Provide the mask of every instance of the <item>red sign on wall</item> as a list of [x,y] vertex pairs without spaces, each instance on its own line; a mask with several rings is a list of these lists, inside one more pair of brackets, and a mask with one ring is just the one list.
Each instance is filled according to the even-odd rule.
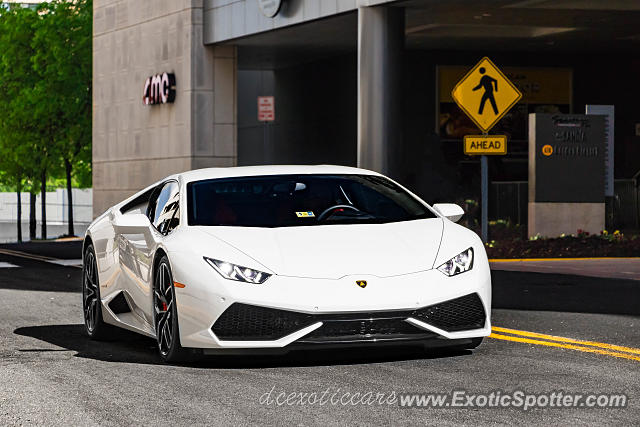
[[264,122],[275,121],[275,101],[273,96],[259,96],[258,99],[258,121]]
[[146,79],[143,91],[143,105],[154,105],[172,103],[175,101],[176,93],[176,79],[173,73],[164,72],[164,73],[149,77]]

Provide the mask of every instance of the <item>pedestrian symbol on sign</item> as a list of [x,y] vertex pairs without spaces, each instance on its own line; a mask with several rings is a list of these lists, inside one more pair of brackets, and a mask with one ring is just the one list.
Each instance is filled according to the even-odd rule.
[[522,95],[516,87],[486,56],[468,72],[457,84],[452,92],[452,97],[457,104],[474,122],[483,132],[488,132],[520,99]]
[[479,69],[479,73],[483,75],[479,83],[473,90],[474,91],[484,88],[484,93],[481,99],[478,114],[483,114],[484,107],[487,100],[489,100],[495,114],[498,115],[498,110],[494,96],[493,91],[498,91],[497,80],[485,74],[486,70],[483,66]]

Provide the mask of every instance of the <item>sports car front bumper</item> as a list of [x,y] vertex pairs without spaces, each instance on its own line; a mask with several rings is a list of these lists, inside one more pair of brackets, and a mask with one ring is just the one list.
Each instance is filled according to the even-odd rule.
[[486,320],[486,313],[477,292],[465,296],[434,305],[413,310],[384,311],[380,312],[355,312],[320,314],[309,314],[237,303],[233,304],[223,312],[211,328],[216,337],[222,341],[275,341],[308,328],[314,328],[307,334],[296,342],[309,343],[360,342],[365,341],[413,339],[434,337],[435,333],[423,324],[429,325],[449,333],[483,328]]
[[[436,270],[432,270],[385,278],[363,275],[348,276],[335,280],[274,276],[261,285],[235,282],[219,278],[208,266],[199,274],[193,271],[182,272],[179,266],[187,264],[174,263],[175,280],[185,284],[186,288],[176,289],[181,343],[184,347],[208,349],[279,349],[292,348],[302,345],[324,345],[433,341],[454,344],[457,340],[488,336],[490,332],[491,283],[487,261],[475,263],[474,270],[449,278]],[[203,277],[208,279],[186,281],[181,277]],[[362,288],[355,282],[366,279],[367,286]]]

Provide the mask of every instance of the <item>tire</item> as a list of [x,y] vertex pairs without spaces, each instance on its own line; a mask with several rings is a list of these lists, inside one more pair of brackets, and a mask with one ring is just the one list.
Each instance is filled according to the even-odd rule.
[[98,271],[95,252],[92,244],[89,244],[85,250],[83,260],[83,273],[82,278],[83,300],[83,314],[85,331],[91,339],[100,341],[112,339],[116,333],[116,328],[104,322],[102,314],[102,307],[100,295]]
[[179,326],[176,301],[175,300],[175,289],[169,261],[167,257],[163,256],[158,263],[154,275],[154,291],[153,298],[154,320],[154,325],[156,332],[156,340],[161,358],[167,363],[172,363],[183,362],[189,360],[190,353],[180,345]]

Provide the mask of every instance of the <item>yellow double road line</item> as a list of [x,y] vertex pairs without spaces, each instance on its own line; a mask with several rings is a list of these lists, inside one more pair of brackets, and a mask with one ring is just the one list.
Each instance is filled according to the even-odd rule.
[[[567,349],[627,359],[640,362],[640,349],[604,343],[543,334],[539,333],[499,327],[493,326],[492,331],[491,338],[502,340]],[[503,333],[511,334],[505,336]]]
[[[64,264],[60,264],[55,261],[60,261],[58,259],[42,255],[32,254],[24,252],[14,250],[4,249],[0,249],[0,254],[28,259],[34,260],[56,264],[61,265],[66,265]],[[83,268],[82,265],[78,265],[72,264],[71,265],[67,264],[66,266],[76,268]]]
[[32,254],[27,253],[19,251],[6,249],[0,249],[0,254],[8,255],[11,256],[24,258],[48,262],[56,259],[47,256]]

